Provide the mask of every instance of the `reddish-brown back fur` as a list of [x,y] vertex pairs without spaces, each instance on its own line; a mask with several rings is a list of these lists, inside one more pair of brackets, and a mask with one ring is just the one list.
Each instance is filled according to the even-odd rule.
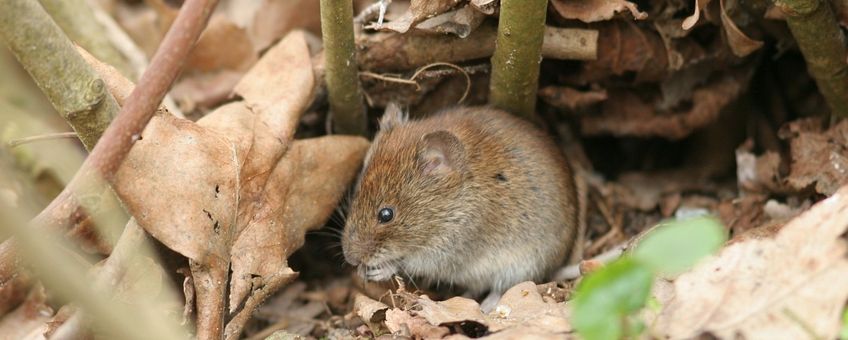
[[[488,290],[501,291],[521,281],[542,279],[565,260],[574,242],[577,229],[577,199],[572,174],[563,156],[547,135],[527,122],[498,110],[478,107],[453,109],[419,121],[404,121],[398,117],[384,117],[383,130],[376,136],[357,186],[343,237],[343,248],[347,261],[361,267],[368,278],[381,280],[394,273],[403,273],[426,282],[458,285],[478,294]],[[428,148],[423,136],[439,131],[447,131],[461,143],[448,172],[432,174],[422,170],[422,149]],[[378,223],[377,212],[384,207],[394,208],[394,219],[384,224]]]

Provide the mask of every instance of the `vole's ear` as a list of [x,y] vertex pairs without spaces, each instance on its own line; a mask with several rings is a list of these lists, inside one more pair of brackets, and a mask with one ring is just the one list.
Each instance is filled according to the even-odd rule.
[[406,122],[408,119],[408,117],[403,111],[397,103],[393,102],[389,102],[389,104],[387,105],[383,115],[380,120],[380,131],[388,131],[394,127]]
[[460,140],[451,132],[442,130],[426,134],[422,138],[418,153],[418,161],[421,171],[425,174],[430,174],[441,175],[464,169],[465,157],[465,152],[464,147]]

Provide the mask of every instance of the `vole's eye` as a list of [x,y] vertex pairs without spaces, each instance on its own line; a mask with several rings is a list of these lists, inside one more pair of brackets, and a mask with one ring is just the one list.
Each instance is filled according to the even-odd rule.
[[394,215],[394,212],[392,208],[383,208],[379,210],[378,215],[378,221],[381,223],[386,223],[392,220]]

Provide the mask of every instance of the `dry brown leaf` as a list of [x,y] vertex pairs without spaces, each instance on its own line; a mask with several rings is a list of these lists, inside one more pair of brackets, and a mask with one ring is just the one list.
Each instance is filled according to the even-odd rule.
[[461,38],[465,38],[482,23],[486,16],[485,14],[476,10],[471,6],[464,6],[464,7],[435,16],[416,25],[416,29],[424,32],[439,33],[448,33],[456,35]]
[[[251,21],[247,23],[247,30],[256,51],[263,50],[290,31],[296,28],[301,28],[320,35],[320,23],[319,2],[312,0],[288,0],[284,1],[274,0],[262,0]],[[234,6],[241,7],[240,1],[235,1]]]
[[832,194],[840,187],[848,183],[848,120],[844,120],[827,130],[823,130],[822,125],[802,120],[791,123],[779,132],[781,138],[789,139],[791,160],[789,174],[787,181],[790,186],[797,190],[802,190],[810,186],[814,185],[817,192],[828,195]]
[[744,57],[762,47],[764,43],[761,41],[753,40],[740,30],[728,15],[725,9],[725,0],[720,0],[720,7],[722,26],[727,38],[727,41],[734,55],[740,57]]
[[203,72],[216,71],[225,69],[239,71],[245,70],[257,61],[257,54],[245,29],[238,26],[222,15],[214,15],[201,35],[186,62],[186,72],[198,71]]
[[354,298],[354,311],[362,320],[368,323],[374,323],[382,321],[386,319],[386,311],[390,308],[386,304],[372,299],[362,294],[356,294]]
[[412,316],[408,311],[397,309],[391,309],[385,312],[385,325],[392,334],[402,334],[410,336],[416,339],[441,339],[450,333],[449,329],[446,327],[435,326],[431,324],[425,319],[421,317]]
[[543,88],[539,92],[539,96],[548,104],[560,109],[565,109],[575,111],[586,108],[590,106],[605,101],[608,97],[606,89],[580,91],[570,87],[562,86],[548,86]]
[[610,134],[621,136],[659,136],[671,139],[679,139],[687,136],[695,130],[716,120],[721,110],[741,93],[750,79],[747,73],[741,72],[736,74],[723,76],[695,90],[692,96],[692,107],[686,111],[672,114],[657,114],[653,105],[632,92],[613,92],[609,97],[617,99],[604,101],[601,115],[581,117],[580,122],[583,134],[587,135]]
[[788,192],[784,177],[780,172],[781,162],[780,154],[774,151],[767,151],[762,156],[757,156],[752,153],[753,146],[753,142],[750,140],[736,150],[737,178],[738,184],[740,188],[746,191],[756,193],[775,193]]
[[184,112],[191,112],[198,108],[209,109],[217,106],[231,95],[234,87],[243,76],[243,72],[228,70],[223,70],[219,72],[209,73],[202,73],[184,77],[175,84],[171,92],[171,94]]
[[495,14],[498,9],[499,4],[499,0],[471,0],[469,4],[478,11],[487,15],[491,15]]
[[689,30],[696,25],[700,18],[700,14],[703,9],[709,4],[711,0],[695,0],[695,9],[693,14],[683,20],[681,27],[685,30]]
[[424,296],[417,301],[422,310],[415,312],[426,319],[432,325],[439,325],[469,321],[477,322],[487,327],[489,332],[493,333],[517,327],[529,327],[550,338],[560,337],[572,330],[570,323],[570,310],[562,303],[547,302],[538,291],[536,284],[529,282],[523,282],[511,288],[505,292],[494,311],[487,315],[482,314],[478,303],[471,299],[456,297],[443,301],[435,302]]
[[190,259],[197,295],[199,329],[220,327],[217,315],[225,306],[223,295],[228,285],[227,274],[232,266],[228,312],[234,314],[226,329],[228,339],[237,336],[253,309],[273,292],[296,276],[286,263],[287,256],[302,245],[305,231],[320,226],[330,214],[354,175],[367,147],[367,141],[359,137],[333,136],[290,143],[300,114],[311,101],[314,81],[309,53],[302,32],[291,34],[267,53],[235,89],[246,101],[227,104],[195,123],[159,113],[150,122],[118,172],[116,188],[124,202],[145,230],[169,247]]
[[774,339],[835,338],[839,332],[841,311],[848,298],[848,264],[846,242],[841,237],[848,226],[848,187],[843,187],[831,197],[820,202],[784,226],[774,238],[754,238],[731,244],[715,256],[706,260],[689,272],[679,276],[670,288],[673,292],[668,297],[659,299],[663,307],[651,330],[654,335],[663,338],[690,338],[706,332],[721,338]]
[[400,33],[404,33],[417,24],[425,20],[447,12],[455,7],[463,1],[460,0],[411,0],[410,5],[407,11],[397,19],[385,24],[372,26],[381,30],[390,30]]
[[666,78],[668,71],[667,53],[662,39],[656,31],[639,26],[630,21],[614,20],[590,25],[590,27],[598,30],[599,34],[597,41],[597,60],[585,61],[577,77],[582,79],[582,83],[589,83],[606,80],[612,75],[623,75],[631,72],[635,73],[634,82],[657,82]]
[[636,4],[625,0],[552,0],[551,2],[557,14],[566,19],[575,19],[587,23],[609,20],[613,18],[615,14],[627,10],[637,20],[643,20],[647,18],[648,14],[639,10]]

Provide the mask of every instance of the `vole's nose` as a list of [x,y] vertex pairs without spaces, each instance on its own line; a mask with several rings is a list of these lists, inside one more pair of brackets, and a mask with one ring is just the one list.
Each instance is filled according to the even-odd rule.
[[342,240],[342,248],[345,261],[354,266],[358,266],[361,262],[361,252],[354,250],[359,248],[361,245],[353,243],[359,243],[359,240],[355,237],[355,233],[351,231],[344,236]]
[[343,249],[343,250],[345,261],[354,266],[358,266],[361,262],[360,257],[356,256],[350,251],[347,248]]

